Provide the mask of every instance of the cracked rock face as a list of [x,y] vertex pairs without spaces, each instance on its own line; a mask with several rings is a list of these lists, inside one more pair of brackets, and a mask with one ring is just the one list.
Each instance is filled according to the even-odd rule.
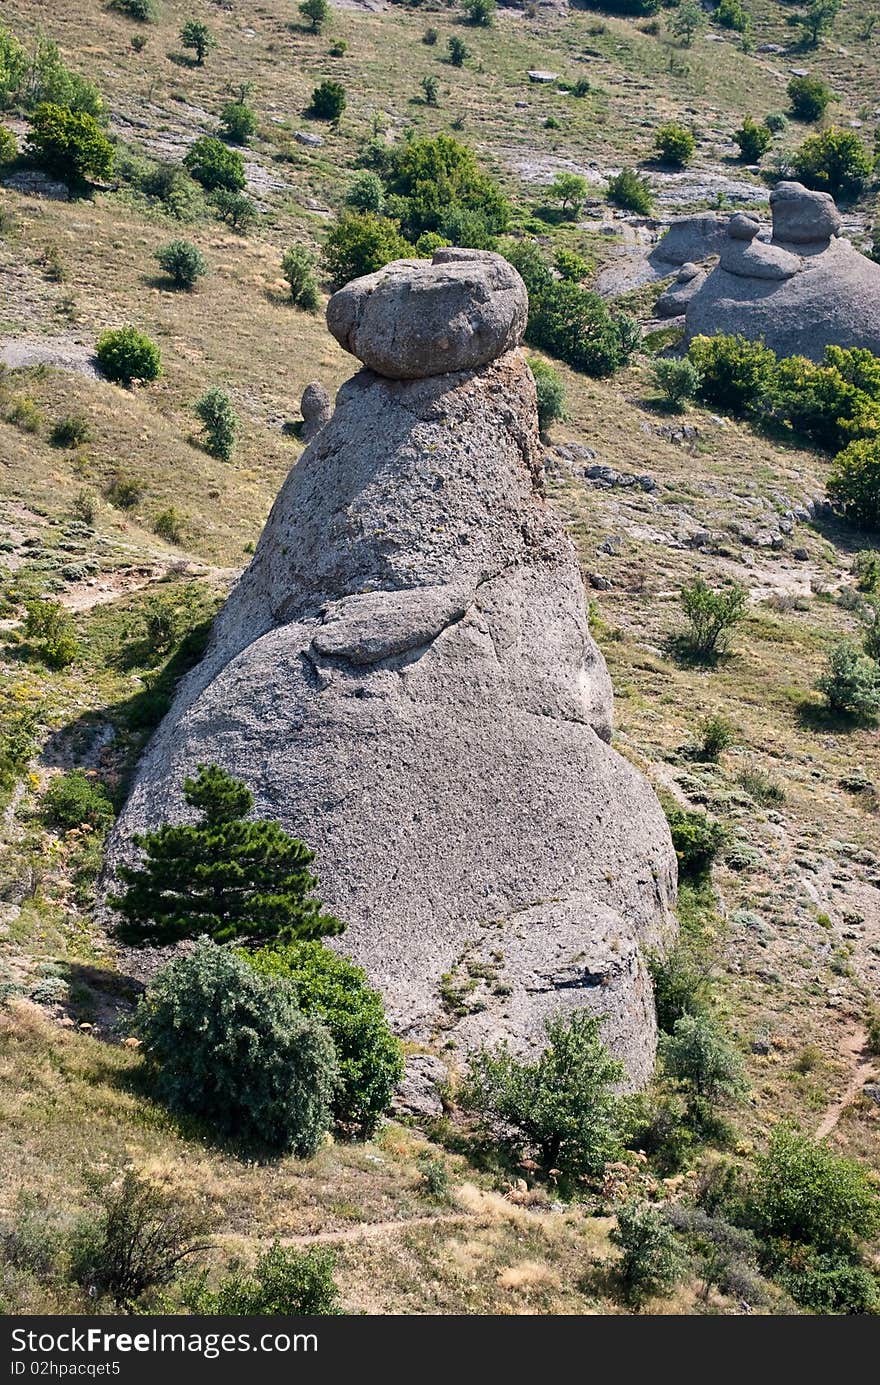
[[204,662],[189,675],[146,754],[111,843],[111,863],[131,853],[131,835],[166,818],[184,817],[180,781],[198,762],[215,761],[249,783],[259,814],[276,818],[316,850],[322,898],[348,925],[336,944],[364,966],[405,1038],[464,1050],[505,1037],[523,1052],[540,1045],[546,1016],[585,1005],[605,1018],[605,1035],[637,1083],[649,1076],[655,1049],[654,1012],[643,954],[670,938],[676,862],[664,816],[647,782],[609,745],[613,699],[606,667],[589,634],[585,596],[575,551],[543,498],[534,381],[519,351],[511,348],[477,369],[395,381],[364,368],[340,389],[334,413],[287,477],[248,569],[219,615]]

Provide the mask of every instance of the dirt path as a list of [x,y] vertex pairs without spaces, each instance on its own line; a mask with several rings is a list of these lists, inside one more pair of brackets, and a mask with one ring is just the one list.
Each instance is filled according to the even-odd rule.
[[867,1034],[862,1026],[854,1026],[845,1037],[840,1050],[854,1066],[852,1078],[841,1096],[827,1108],[817,1129],[814,1138],[818,1140],[826,1137],[833,1131],[844,1111],[857,1100],[867,1082],[874,1076],[873,1059],[867,1048]]
[[463,1211],[456,1213],[441,1213],[417,1217],[362,1223],[349,1227],[335,1230],[277,1238],[281,1246],[295,1247],[322,1244],[354,1242],[362,1238],[371,1239],[380,1239],[406,1230],[444,1224],[466,1223],[474,1220],[475,1213]]

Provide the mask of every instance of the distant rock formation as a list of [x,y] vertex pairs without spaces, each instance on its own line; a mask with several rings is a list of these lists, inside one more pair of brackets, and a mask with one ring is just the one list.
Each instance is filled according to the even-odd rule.
[[742,212],[731,217],[719,247],[719,263],[689,298],[686,305],[686,336],[740,333],[752,339],[761,338],[781,356],[799,354],[819,361],[827,344],[866,348],[880,355],[880,267],[857,251],[848,240],[840,237],[841,218],[829,194],[810,191],[797,182],[781,182],[771,194],[772,236],[767,240],[757,219]]
[[301,399],[300,410],[303,421],[299,435],[302,442],[310,442],[329,420],[332,414],[332,404],[327,389],[319,382],[312,382],[305,387]]
[[383,992],[397,1030],[409,1039],[466,1049],[506,1037],[521,1051],[540,1045],[545,1017],[584,1006],[604,1017],[605,1036],[637,1083],[649,1076],[655,1052],[655,1019],[644,955],[671,937],[676,863],[664,815],[646,780],[610,746],[612,698],[607,669],[588,631],[587,604],[574,547],[544,500],[534,381],[517,347],[525,324],[525,287],[506,262],[488,253],[446,250],[427,261],[402,261],[347,286],[330,301],[327,320],[345,347],[371,362],[340,388],[334,413],[287,476],[250,565],[218,617],[205,659],[186,679],[143,760],[110,844],[110,864],[132,854],[131,836],[169,817],[182,817],[181,780],[200,761],[216,761],[249,783],[258,813],[276,818],[315,848],[323,898],[349,927],[336,944],[360,963]]

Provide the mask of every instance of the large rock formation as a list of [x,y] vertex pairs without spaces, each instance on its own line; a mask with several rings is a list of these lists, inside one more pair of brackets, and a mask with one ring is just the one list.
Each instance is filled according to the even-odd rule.
[[860,254],[848,240],[840,237],[841,218],[829,194],[809,191],[797,182],[781,182],[771,195],[772,237],[767,240],[757,219],[742,213],[731,218],[721,243],[719,263],[686,302],[686,336],[740,333],[752,339],[761,338],[781,356],[800,354],[819,361],[827,344],[867,348],[880,354],[880,266]]
[[[273,816],[315,848],[323,898],[349,926],[337,944],[366,968],[405,1037],[468,1047],[507,1036],[522,1050],[540,1042],[545,1016],[582,1005],[605,1017],[605,1033],[637,1082],[649,1075],[656,1027],[643,954],[670,936],[676,862],[662,810],[642,776],[609,745],[613,701],[607,671],[588,631],[586,602],[574,548],[543,499],[534,381],[516,345],[522,333],[524,289],[509,267],[492,255],[442,252],[434,262],[400,262],[349,286],[331,300],[327,317],[346,346],[382,361],[383,376],[363,368],[341,388],[333,415],[291,471],[276,502],[250,566],[218,616],[205,661],[187,677],[142,763],[111,843],[111,863],[130,853],[132,834],[169,817],[183,816],[180,781],[200,761],[216,761],[248,782],[259,814]],[[447,360],[469,368],[436,374]]]

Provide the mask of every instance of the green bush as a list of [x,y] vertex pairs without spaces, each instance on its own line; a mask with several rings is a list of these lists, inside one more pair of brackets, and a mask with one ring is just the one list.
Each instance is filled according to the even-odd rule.
[[723,825],[715,821],[702,812],[675,807],[668,807],[666,813],[681,875],[692,878],[698,878],[708,873],[718,852],[727,840]]
[[228,148],[221,140],[211,136],[202,136],[191,145],[183,159],[183,164],[193,178],[208,191],[222,189],[232,192],[240,192],[246,185],[243,156],[239,151]]
[[876,1313],[880,1307],[880,1292],[876,1276],[865,1266],[840,1255],[828,1255],[812,1252],[791,1257],[787,1262],[778,1256],[774,1264],[776,1278],[796,1302],[816,1313],[846,1315]]
[[623,168],[620,173],[609,178],[606,193],[609,202],[618,207],[642,215],[649,215],[653,207],[654,195],[648,180],[629,168]]
[[711,17],[722,27],[739,32],[745,32],[749,29],[751,21],[748,9],[743,5],[742,0],[720,0]]
[[448,41],[448,62],[453,66],[459,68],[463,66],[465,61],[469,55],[469,51],[464,41],[458,35],[452,35]]
[[709,997],[709,982],[704,961],[696,957],[683,941],[661,958],[656,954],[649,956],[648,962],[653,988],[658,1027],[662,1032],[671,1033],[677,1021],[686,1015],[700,1015],[705,1012]]
[[576,218],[587,194],[589,185],[583,176],[569,172],[560,172],[546,188],[545,195],[552,202],[558,201],[563,212],[572,218]]
[[759,409],[773,387],[777,359],[774,352],[759,342],[753,342],[742,336],[719,335],[711,337],[697,336],[691,342],[688,349],[689,358],[701,374],[700,396],[707,402],[737,412],[747,412],[751,409]]
[[764,123],[773,134],[778,134],[784,132],[788,126],[788,120],[784,113],[778,112],[771,112],[764,118]]
[[496,0],[461,0],[461,7],[471,24],[478,27],[490,27],[494,21],[496,10]]
[[669,1292],[685,1275],[686,1259],[679,1246],[673,1228],[660,1210],[645,1203],[630,1200],[617,1210],[617,1224],[609,1234],[609,1238],[622,1252],[618,1270],[626,1301],[638,1308],[648,1297]]
[[177,958],[161,970],[138,1005],[135,1023],[156,1095],[172,1111],[206,1120],[215,1130],[248,1145],[310,1158],[330,1125],[332,1104],[338,1073],[332,1042],[323,1026],[300,1013],[291,984],[259,974],[241,958],[202,938],[190,955]]
[[13,162],[18,156],[18,147],[16,139],[13,133],[9,129],[0,124],[0,167]]
[[330,18],[330,7],[326,0],[302,0],[299,6],[299,12],[309,23],[313,33],[319,33]]
[[153,522],[153,531],[157,536],[170,543],[179,543],[184,531],[184,520],[181,513],[175,506],[171,505],[159,512]]
[[92,1188],[99,1201],[98,1213],[80,1220],[71,1236],[70,1258],[72,1278],[84,1288],[92,1299],[110,1298],[118,1310],[130,1310],[147,1291],[162,1288],[176,1278],[186,1260],[208,1249],[205,1217],[181,1203],[179,1195],[166,1193],[129,1169],[117,1183]]
[[566,281],[580,285],[590,272],[591,267],[588,261],[578,254],[564,247],[560,247],[554,253],[554,266],[561,278]]
[[676,1020],[670,1033],[662,1034],[660,1042],[660,1052],[667,1076],[682,1086],[690,1096],[716,1104],[722,1097],[734,1098],[742,1094],[745,1087],[741,1057],[716,1021],[705,1014],[685,1013]]
[[46,38],[38,31],[29,54],[9,30],[0,25],[0,108],[18,105],[29,111],[45,103],[62,108],[69,112],[85,113],[102,122],[106,117],[105,105],[95,85],[67,68],[61,57],[57,43]]
[[793,27],[800,28],[803,32],[803,46],[809,48],[817,47],[822,37],[830,33],[840,8],[841,0],[809,0],[805,12],[792,14],[788,21]]
[[318,311],[321,301],[320,294],[315,276],[315,261],[313,255],[302,245],[294,245],[287,250],[282,259],[282,273],[289,286],[291,299],[294,305],[307,312],[314,313]]
[[211,456],[224,461],[230,461],[234,453],[237,434],[239,429],[239,421],[228,394],[218,387],[213,387],[200,397],[195,406],[195,410],[201,422],[205,441],[205,449]]
[[539,429],[543,435],[552,423],[565,418],[565,388],[563,380],[555,369],[546,362],[536,357],[528,357],[528,363],[535,381]]
[[159,8],[157,0],[111,0],[111,8],[138,22],[145,23],[154,23],[158,21],[159,15]]
[[132,840],[145,856],[140,866],[121,866],[117,874],[126,891],[108,901],[121,915],[127,930],[143,943],[169,943],[208,934],[222,943],[241,936],[253,939],[311,940],[343,930],[341,922],[326,914],[311,893],[317,882],[307,871],[315,855],[273,820],[248,818],[254,799],[246,785],[216,766],[201,765],[196,776],[184,780],[183,789],[186,806],[199,814],[199,822],[164,826]]
[[340,1315],[339,1292],[333,1277],[334,1259],[332,1252],[316,1246],[304,1251],[283,1248],[276,1243],[259,1258],[251,1274],[239,1271],[222,1279],[216,1290],[208,1290],[204,1275],[191,1287],[185,1298],[185,1304],[194,1314],[244,1317],[263,1316],[278,1317]]
[[827,484],[828,495],[834,505],[840,509],[848,520],[870,530],[880,530],[880,436],[852,442],[836,456]]
[[113,822],[114,812],[112,803],[104,785],[90,777],[80,768],[54,777],[42,798],[41,807],[42,815],[49,826],[59,831],[68,831],[85,826],[102,832]]
[[344,87],[339,83],[329,79],[321,82],[313,91],[308,113],[315,118],[333,122],[339,120],[346,106],[346,93]]
[[547,1046],[535,1062],[518,1060],[504,1043],[492,1051],[484,1049],[473,1056],[461,1094],[462,1106],[477,1113],[496,1140],[509,1139],[512,1133],[535,1151],[545,1171],[555,1168],[570,1177],[599,1175],[605,1162],[618,1155],[620,1147],[620,1105],[613,1089],[623,1075],[622,1065],[609,1055],[599,1035],[599,1020],[582,1010],[567,1017],[561,1015],[546,1023]]
[[73,111],[58,105],[44,103],[37,107],[32,117],[27,142],[28,153],[40,167],[71,185],[85,184],[106,179],[113,173],[114,150],[95,117],[84,111]]
[[860,1244],[880,1232],[880,1194],[862,1165],[834,1153],[825,1143],[815,1141],[785,1123],[774,1128],[767,1151],[757,1159],[753,1203],[756,1224],[764,1238],[808,1245],[825,1254],[857,1254]]
[[573,368],[595,376],[607,376],[628,362],[638,344],[639,330],[633,319],[624,314],[611,311],[599,295],[572,283],[552,281],[536,299],[531,298],[527,338],[531,343],[568,364]]
[[211,202],[219,218],[227,223],[237,232],[244,235],[255,225],[259,214],[255,202],[246,194],[219,188],[212,193]]
[[[506,230],[510,214],[510,206],[497,184],[481,170],[473,151],[449,134],[403,140],[391,154],[387,172],[387,188],[393,198],[400,199],[400,226],[403,235],[414,242],[426,230],[450,235],[450,243],[488,249],[488,241]],[[475,246],[467,231],[476,231],[481,243]]]
[[739,130],[735,132],[733,138],[739,147],[741,157],[744,162],[754,164],[759,162],[768,149],[772,141],[772,133],[766,124],[760,124],[747,116]]
[[833,127],[808,137],[792,155],[792,175],[811,189],[829,192],[834,197],[859,194],[866,186],[872,175],[874,164],[873,157],[855,131]]
[[182,222],[191,222],[197,220],[203,209],[203,197],[201,191],[181,166],[170,162],[161,162],[147,166],[143,171],[138,170],[135,176],[135,182],[146,196],[159,202],[163,210]]
[[252,107],[243,100],[233,100],[224,105],[220,114],[220,134],[223,139],[235,144],[248,145],[257,132],[258,122],[256,113]]
[[87,418],[82,413],[72,413],[63,416],[56,421],[51,430],[49,438],[51,445],[65,449],[71,449],[81,445],[90,438],[90,426]]
[[334,1101],[334,1117],[339,1123],[357,1125],[365,1137],[371,1136],[388,1106],[395,1088],[403,1074],[402,1047],[389,1028],[380,994],[369,987],[364,971],[319,943],[302,943],[287,947],[261,950],[250,957],[251,964],[263,973],[291,982],[298,1005],[305,1015],[316,1017],[326,1026],[334,1043],[339,1067],[339,1082]]
[[193,50],[196,55],[196,65],[202,66],[209,51],[216,47],[216,40],[208,26],[201,21],[189,20],[183,26],[180,32],[180,41],[183,48]]
[[135,476],[122,472],[114,472],[105,490],[106,498],[118,509],[126,510],[136,508],[143,495],[143,482]]
[[659,358],[652,363],[651,372],[653,381],[662,392],[669,406],[678,410],[682,408],[686,400],[693,398],[698,393],[702,380],[700,371],[688,357],[682,358]]
[[200,250],[190,242],[178,239],[168,243],[156,250],[155,257],[161,268],[172,281],[176,288],[190,291],[194,289],[199,279],[208,273],[208,265]]
[[696,151],[696,141],[692,131],[678,122],[672,121],[660,126],[655,135],[654,146],[661,161],[675,167],[684,168],[690,163]]
[[693,583],[684,586],[680,593],[681,606],[688,622],[688,629],[682,640],[690,654],[709,661],[725,650],[731,630],[745,617],[747,602],[747,590],[737,582],[724,590],[714,590],[701,578],[696,578]]
[[41,658],[51,669],[62,670],[75,662],[81,652],[72,617],[58,602],[46,599],[32,601],[27,604],[24,625],[25,636],[34,642]]
[[874,720],[880,710],[880,665],[863,653],[853,640],[843,639],[833,646],[828,656],[828,668],[816,682],[816,688],[824,695],[829,711],[869,721]]
[[822,364],[795,355],[780,361],[775,370],[772,389],[772,408],[776,416],[787,423],[798,433],[819,445],[835,451],[859,436],[875,433],[880,419],[880,360],[867,350],[828,346]]
[[365,170],[358,175],[346,194],[345,205],[356,211],[382,214],[385,202],[385,191],[381,178],[373,170]]
[[323,263],[334,286],[338,288],[355,278],[375,272],[389,262],[412,255],[412,247],[401,235],[395,222],[371,213],[344,212],[339,217],[327,237],[323,251]]
[[819,120],[835,96],[824,81],[817,77],[807,75],[794,77],[788,82],[787,91],[793,117],[810,123]]
[[128,325],[118,329],[110,329],[99,337],[96,347],[96,357],[99,365],[106,378],[129,387],[134,381],[150,382],[158,378],[161,373],[161,356],[158,346],[146,335],[140,332],[134,326]]

